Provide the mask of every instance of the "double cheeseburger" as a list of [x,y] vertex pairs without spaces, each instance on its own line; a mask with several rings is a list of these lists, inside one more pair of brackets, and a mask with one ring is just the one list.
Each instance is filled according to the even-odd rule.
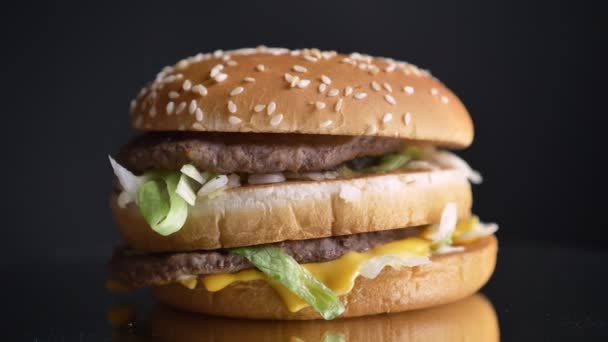
[[132,288],[151,287],[156,300],[176,308],[213,315],[261,319],[329,319],[417,309],[454,301],[476,292],[493,274],[497,251],[496,224],[484,224],[471,214],[472,199],[470,183],[481,182],[481,176],[446,148],[466,148],[473,140],[473,125],[467,110],[456,96],[428,72],[408,63],[354,53],[347,55],[315,49],[294,50],[261,47],[194,55],[162,70],[131,103],[132,127],[144,133],[123,147],[111,164],[117,179],[111,198],[112,213],[126,245],[115,250],[110,265],[110,286]]

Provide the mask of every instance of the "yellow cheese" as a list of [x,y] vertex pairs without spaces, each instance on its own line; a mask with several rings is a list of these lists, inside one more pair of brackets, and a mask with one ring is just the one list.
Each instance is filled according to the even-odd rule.
[[[344,295],[352,290],[355,280],[359,274],[359,270],[364,263],[372,258],[384,255],[392,255],[405,258],[412,256],[429,256],[431,241],[419,238],[413,237],[392,242],[378,246],[365,253],[349,252],[336,260],[320,263],[312,263],[303,265],[318,279],[338,295]],[[274,288],[283,300],[290,311],[295,312],[309,305],[302,300],[282,285],[267,277],[260,271],[253,269],[230,274],[224,274],[208,275],[203,278],[203,284],[207,290],[213,292],[218,291],[237,281],[265,280]]]
[[464,220],[458,222],[452,235],[452,239],[454,243],[461,244],[465,244],[474,242],[477,238],[465,240],[459,239],[463,234],[473,230],[480,222],[479,217],[474,215],[471,218]]
[[195,276],[185,276],[178,280],[178,282],[182,284],[185,287],[192,290],[192,289],[196,288],[197,282],[198,282],[198,278]]

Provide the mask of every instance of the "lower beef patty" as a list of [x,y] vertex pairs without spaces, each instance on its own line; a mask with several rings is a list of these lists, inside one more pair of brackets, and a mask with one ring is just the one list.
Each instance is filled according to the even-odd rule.
[[400,139],[381,137],[289,134],[243,133],[193,132],[163,132],[161,133],[149,133],[136,138],[123,148],[119,156],[120,162],[131,171],[142,172],[151,169],[160,169],[179,170],[184,164],[192,164],[201,170],[219,173],[267,173],[287,171],[300,172],[329,170],[349,160],[365,156],[376,156],[401,150],[404,142]]
[[[110,269],[111,277],[125,286],[134,288],[152,285],[160,285],[174,282],[185,276],[221,273],[231,273],[255,267],[243,257],[231,254],[224,250],[190,252],[184,253],[140,254],[127,248],[118,248],[115,252],[110,262]],[[378,245],[410,236],[416,236],[420,230],[416,228],[405,228],[393,230],[297,241],[287,241],[275,244],[292,257],[299,263],[323,262],[336,259],[349,251],[363,252]]]

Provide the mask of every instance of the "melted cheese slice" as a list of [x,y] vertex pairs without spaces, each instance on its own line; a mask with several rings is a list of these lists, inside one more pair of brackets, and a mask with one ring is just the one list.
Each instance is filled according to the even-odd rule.
[[[350,252],[335,260],[321,263],[312,263],[301,265],[307,269],[318,279],[339,296],[349,293],[352,289],[361,267],[365,262],[375,257],[387,255],[392,255],[402,258],[426,256],[430,255],[431,242],[421,238],[413,237],[392,242],[378,246],[364,253]],[[275,289],[291,312],[295,312],[310,306],[279,283],[269,278],[255,268],[235,273],[227,273],[204,276],[203,283],[206,289],[211,292],[219,291],[233,283],[241,281],[265,280]]]

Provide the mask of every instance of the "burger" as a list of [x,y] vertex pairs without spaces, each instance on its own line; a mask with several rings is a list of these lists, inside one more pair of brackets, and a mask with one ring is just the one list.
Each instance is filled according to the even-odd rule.
[[175,308],[212,315],[258,319],[328,319],[412,310],[451,302],[472,294],[485,284],[494,270],[497,251],[496,225],[482,223],[472,212],[471,183],[479,183],[482,177],[448,149],[466,148],[473,141],[473,121],[457,96],[427,71],[408,63],[356,53],[347,55],[315,49],[293,50],[263,47],[198,54],[164,68],[139,93],[130,106],[132,126],[143,133],[125,145],[110,162],[117,179],[110,200],[115,223],[126,244],[116,249],[110,262],[110,288],[151,288],[157,300]]

